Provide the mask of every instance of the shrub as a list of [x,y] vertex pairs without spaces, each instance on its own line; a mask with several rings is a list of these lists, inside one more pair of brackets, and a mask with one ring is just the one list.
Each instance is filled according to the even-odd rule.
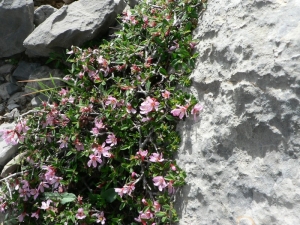
[[194,67],[197,55],[192,53],[198,41],[192,39],[191,31],[197,25],[198,13],[203,5],[196,0],[177,1],[173,0],[157,0],[150,2],[142,2],[134,9],[128,11],[120,17],[122,28],[109,43],[105,39],[99,47],[83,49],[74,46],[66,53],[70,55],[67,61],[73,65],[64,79],[66,86],[57,91],[48,92],[51,101],[43,102],[42,106],[19,120],[14,130],[2,131],[6,141],[12,143],[21,143],[20,152],[26,153],[21,171],[3,179],[1,205],[1,211],[14,211],[17,215],[17,220],[26,224],[145,224],[173,224],[178,218],[173,203],[176,193],[185,183],[185,172],[181,170],[173,159],[173,155],[178,148],[181,139],[175,129],[177,122],[191,114],[196,117],[202,109],[193,96],[182,91],[181,87],[190,85],[189,75]]

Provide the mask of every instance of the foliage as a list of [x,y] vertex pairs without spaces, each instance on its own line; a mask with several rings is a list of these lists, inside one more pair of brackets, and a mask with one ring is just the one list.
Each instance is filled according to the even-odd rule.
[[180,169],[172,158],[180,143],[180,137],[175,130],[177,121],[191,114],[196,117],[202,109],[194,97],[179,89],[190,84],[188,77],[195,65],[196,54],[192,53],[197,41],[193,40],[191,32],[196,26],[201,3],[196,0],[175,1],[155,0],[150,3],[143,2],[135,8],[125,13],[120,18],[123,27],[110,42],[104,40],[99,48],[82,49],[74,46],[68,53],[70,57],[66,60],[72,65],[64,79],[68,85],[59,91],[51,90],[51,101],[43,102],[42,106],[18,121],[15,130],[2,131],[6,141],[14,144],[21,143],[20,151],[27,153],[20,172],[3,180],[1,206],[1,211],[13,211],[19,221],[28,224],[145,224],[172,224],[179,219],[172,203],[178,189],[185,184],[185,172]]

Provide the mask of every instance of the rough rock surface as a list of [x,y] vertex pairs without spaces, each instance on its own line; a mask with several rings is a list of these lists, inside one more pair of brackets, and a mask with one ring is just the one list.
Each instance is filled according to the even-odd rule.
[[25,61],[20,61],[12,76],[17,80],[22,80],[20,81],[27,80],[28,80],[29,76],[39,67],[42,66],[38,63],[29,63]]
[[24,51],[23,42],[28,35],[33,31],[34,27],[33,21],[34,9],[33,0],[2,0],[0,3],[0,48],[0,58],[4,57],[8,57],[13,55]]
[[[2,133],[1,131],[0,140],[0,164],[1,170],[9,160],[16,154],[18,147],[18,145],[11,145],[7,144],[5,140],[3,138]],[[14,128],[15,127],[15,123],[9,124],[5,123],[7,124],[1,124],[0,127],[0,131],[5,130],[9,130]]]
[[76,1],[69,5],[65,5],[50,16],[29,35],[24,42],[24,46],[27,48],[26,53],[30,56],[48,56],[50,52],[58,51],[62,48],[68,48],[72,45],[79,46],[85,42],[94,38],[99,35],[104,34],[115,21],[116,16],[122,12],[125,7],[125,2],[122,0],[105,0],[101,1],[95,0],[82,0],[80,1]]
[[57,11],[57,9],[49,5],[43,5],[41,6],[34,11],[34,24],[37,26],[41,24],[43,22],[52,14]]
[[187,171],[188,183],[177,200],[181,219],[178,225],[280,225],[278,224],[291,225],[299,224],[300,218],[300,107],[300,5],[298,0],[210,0],[207,10],[199,21],[199,26],[195,33],[196,38],[200,39],[198,46],[199,58],[197,68],[192,75],[194,83],[191,90],[206,107],[199,120],[188,119],[179,126],[183,139],[181,148],[177,158],[180,166]]

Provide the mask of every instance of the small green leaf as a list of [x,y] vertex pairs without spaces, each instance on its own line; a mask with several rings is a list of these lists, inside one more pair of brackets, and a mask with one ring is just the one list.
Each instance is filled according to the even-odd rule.
[[114,189],[115,188],[111,188],[109,189],[105,190],[107,191],[102,192],[101,196],[107,201],[110,203],[111,203],[116,199],[117,195],[117,194]]
[[61,195],[62,199],[61,200],[61,204],[64,204],[75,201],[76,197],[76,195],[72,193],[62,193]]

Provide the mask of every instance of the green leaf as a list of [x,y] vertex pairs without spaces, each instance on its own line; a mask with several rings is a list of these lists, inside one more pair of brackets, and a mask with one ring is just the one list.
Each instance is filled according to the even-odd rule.
[[106,191],[102,192],[101,196],[107,201],[110,203],[111,203],[117,198],[117,194],[114,189],[115,188],[112,188],[108,189]]
[[151,82],[148,80],[145,86],[146,87],[146,91],[149,91],[150,90]]
[[46,192],[44,193],[46,198],[49,199],[56,200],[60,200],[61,204],[65,204],[71,202],[72,202],[76,199],[76,195],[72,193],[66,193],[68,192],[62,193],[58,193]]
[[156,214],[155,212],[155,216],[159,217],[163,217],[166,216],[166,212],[157,212]]
[[72,193],[63,193],[62,192],[61,197],[62,195],[61,204],[65,205],[64,204],[75,201],[76,197],[76,195]]

